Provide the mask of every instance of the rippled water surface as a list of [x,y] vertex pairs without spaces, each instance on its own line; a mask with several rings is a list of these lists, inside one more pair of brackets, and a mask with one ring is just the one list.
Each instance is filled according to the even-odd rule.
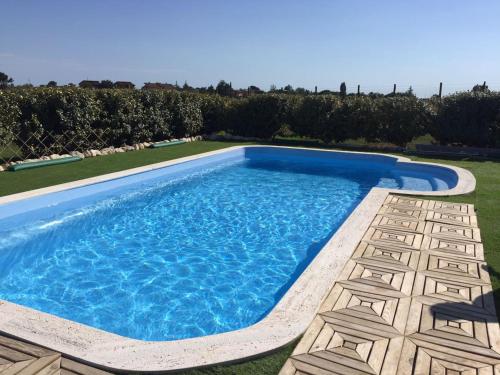
[[393,177],[377,170],[358,170],[309,163],[256,160],[243,160],[203,169],[174,180],[165,180],[143,185],[138,189],[117,195],[43,221],[38,221],[0,235],[0,298],[129,337],[147,340],[170,340],[219,333],[249,326],[264,317],[273,307],[347,216],[374,185],[397,187],[398,183]]

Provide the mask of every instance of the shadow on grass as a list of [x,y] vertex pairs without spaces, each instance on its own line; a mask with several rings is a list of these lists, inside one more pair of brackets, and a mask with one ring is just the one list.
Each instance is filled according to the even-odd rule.
[[297,340],[281,348],[270,354],[251,360],[244,360],[240,363],[236,363],[228,365],[222,365],[185,371],[178,373],[181,375],[257,375],[277,375],[287,359],[291,354],[298,341]]

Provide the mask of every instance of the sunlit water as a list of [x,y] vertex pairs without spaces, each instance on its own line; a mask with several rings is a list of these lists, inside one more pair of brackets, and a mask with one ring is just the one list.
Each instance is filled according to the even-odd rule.
[[122,335],[143,340],[171,340],[219,333],[246,327],[262,319],[273,307],[350,213],[374,185],[397,188],[402,183],[385,170],[360,170],[351,168],[293,161],[261,160],[242,160],[201,169],[177,179],[152,183],[138,190],[117,195],[43,221],[37,221],[0,234],[0,298]]

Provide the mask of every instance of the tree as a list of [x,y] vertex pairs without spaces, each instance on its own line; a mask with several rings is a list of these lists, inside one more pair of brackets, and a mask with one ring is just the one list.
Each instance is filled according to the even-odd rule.
[[5,88],[11,85],[13,85],[12,84],[14,80],[6,74],[2,72],[0,72],[0,88]]
[[294,90],[292,86],[293,85],[287,84],[289,85],[286,85],[283,89],[285,92],[292,93],[294,92]]
[[104,89],[112,88],[114,87],[113,82],[110,80],[102,80],[99,85],[99,88],[106,88]]
[[273,92],[277,91],[277,88],[275,84],[271,84],[269,91],[269,92]]
[[306,89],[301,87],[297,87],[295,90],[296,93],[302,95],[306,95],[310,93],[310,91]]
[[408,90],[405,93],[406,96],[416,96],[414,95],[414,91],[411,85]]
[[254,85],[250,85],[252,86],[249,86],[247,90],[249,94],[258,94],[262,93],[262,90],[258,87]]
[[52,80],[47,83],[47,87],[57,87],[57,82]]
[[342,96],[346,96],[347,90],[345,82],[342,82],[340,86],[340,95]]
[[473,92],[489,92],[489,89],[485,81],[482,85],[476,84],[472,89]]
[[233,90],[230,83],[228,83],[223,80],[222,80],[217,84],[216,89],[216,91],[219,95],[224,96],[232,96],[233,92]]

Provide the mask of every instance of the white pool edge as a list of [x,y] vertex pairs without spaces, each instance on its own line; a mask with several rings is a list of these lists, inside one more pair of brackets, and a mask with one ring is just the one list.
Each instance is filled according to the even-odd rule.
[[[225,333],[182,340],[153,342],[131,339],[5,301],[0,300],[0,331],[8,335],[35,343],[89,363],[114,371],[164,372],[238,361],[271,352],[293,341],[303,333],[317,312],[320,305],[389,193],[434,196],[444,196],[471,193],[475,188],[475,178],[469,171],[453,166],[429,163],[414,162],[407,158],[386,154],[374,154],[394,157],[398,162],[440,166],[453,170],[458,176],[457,186],[450,190],[427,192],[377,188],[373,188],[350,215],[267,316],[259,322],[249,327]],[[12,195],[0,197],[0,205],[28,198],[119,178],[238,149],[253,147],[273,147],[375,155],[370,153],[263,145],[237,146],[95,177]]]

